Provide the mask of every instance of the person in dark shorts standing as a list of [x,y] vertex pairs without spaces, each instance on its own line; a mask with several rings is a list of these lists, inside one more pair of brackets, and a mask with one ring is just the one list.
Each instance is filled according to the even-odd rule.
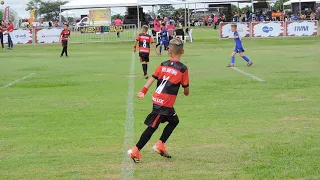
[[14,29],[14,26],[13,25],[9,20],[7,29],[8,43],[8,49],[11,50],[13,49],[13,44],[12,37],[11,36]]
[[70,37],[70,30],[68,29],[68,25],[66,24],[65,23],[64,28],[60,35],[60,40],[58,40],[62,42],[62,48],[63,46],[62,52],[60,56],[60,57],[64,57],[63,56],[65,52],[66,57],[68,57],[68,50],[67,52],[68,45],[68,41]]
[[179,123],[179,119],[175,111],[174,106],[180,86],[184,87],[184,95],[187,96],[189,95],[189,76],[188,69],[180,60],[181,56],[184,52],[183,45],[183,41],[179,39],[172,39],[169,44],[169,48],[168,53],[170,57],[170,60],[161,63],[146,84],[142,89],[137,95],[139,99],[143,99],[145,96],[148,90],[155,80],[157,80],[157,87],[153,94],[152,100],[153,102],[153,108],[152,112],[148,115],[144,123],[148,126],[141,136],[137,144],[131,149],[127,152],[130,157],[136,163],[140,162],[141,160],[140,150],[144,147],[158,127],[160,123],[168,122],[158,142],[153,146],[153,150],[159,154],[164,157],[171,158],[171,156],[167,151],[165,145],[166,142],[178,124]]
[[148,30],[148,26],[144,25],[143,27],[142,25],[142,33],[140,33],[137,37],[135,42],[134,43],[134,52],[136,52],[136,46],[138,41],[139,45],[139,52],[140,62],[141,62],[144,75],[144,79],[148,79],[148,75],[147,72],[149,59],[150,49],[150,44],[152,44],[157,54],[159,55],[159,54],[155,45],[152,37],[148,34],[147,35]]
[[4,41],[3,43],[4,36],[3,31],[4,33],[4,23],[2,20],[0,23],[0,40],[2,48],[3,50],[4,48]]

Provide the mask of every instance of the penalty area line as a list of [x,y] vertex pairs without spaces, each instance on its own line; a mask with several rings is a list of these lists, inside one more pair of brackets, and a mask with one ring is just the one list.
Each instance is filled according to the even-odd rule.
[[243,71],[235,67],[231,67],[232,69],[239,72],[252,78],[253,79],[254,79],[260,82],[263,82],[264,80],[253,75],[249,73]]
[[4,89],[13,85],[23,80],[31,77],[35,75],[37,73],[30,73],[29,75],[25,76],[20,79],[18,79],[8,84],[1,87],[1,89]]
[[134,178],[134,171],[133,162],[131,162],[131,158],[127,155],[127,150],[129,150],[133,144],[134,136],[134,109],[133,105],[134,91],[134,76],[133,76],[135,72],[135,55],[136,54],[132,53],[132,59],[130,69],[129,81],[128,86],[128,93],[126,103],[126,115],[125,128],[125,132],[123,146],[122,153],[123,151],[123,157],[121,171],[121,179],[126,180],[133,180]]

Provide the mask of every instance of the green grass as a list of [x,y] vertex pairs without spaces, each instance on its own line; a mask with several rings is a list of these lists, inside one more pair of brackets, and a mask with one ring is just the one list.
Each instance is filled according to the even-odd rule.
[[[162,125],[142,151],[143,160],[142,164],[134,164],[134,179],[316,179],[320,179],[320,93],[319,89],[320,79],[319,38],[245,39],[244,44],[247,56],[254,60],[254,66],[248,68],[243,60],[236,58],[236,64],[239,69],[263,79],[266,82],[259,82],[227,67],[234,44],[232,40],[217,40],[217,33],[206,29],[197,29],[194,33],[196,42],[186,44],[183,59],[190,71],[190,97],[184,97],[181,92],[175,105],[180,118],[180,123],[167,143],[169,152],[173,155],[173,159],[165,159],[152,152],[151,147],[158,139],[164,126]],[[24,80],[0,91],[0,179],[120,179],[123,156],[123,146],[126,116],[126,107],[132,47],[132,43],[99,44],[72,44],[69,49],[71,58],[59,58],[61,45],[18,46],[12,51],[1,51],[0,56],[0,87],[34,72],[35,76]],[[142,102],[134,98],[134,142],[136,142],[145,128],[143,124],[145,118],[151,110],[151,91]],[[135,92],[139,91],[146,81],[142,77],[141,65],[136,57],[135,70]],[[167,56],[156,57],[153,53],[149,69],[150,74],[161,61],[168,60]]]

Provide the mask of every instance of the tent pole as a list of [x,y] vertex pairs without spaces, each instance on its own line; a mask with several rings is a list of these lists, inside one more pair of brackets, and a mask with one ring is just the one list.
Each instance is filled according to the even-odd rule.
[[253,0],[251,0],[252,12],[254,15],[254,5]]
[[184,25],[185,29],[187,26],[187,12],[186,11],[187,7],[185,3],[185,12]]
[[137,13],[138,17],[137,20],[138,32],[140,32],[140,18],[139,5],[137,7]]
[[190,13],[189,11],[190,7],[188,3],[188,26],[190,29],[190,16],[191,18]]
[[301,0],[299,0],[299,14],[301,17]]
[[61,26],[61,14],[62,12],[61,7],[60,5],[60,10],[59,19],[59,23]]

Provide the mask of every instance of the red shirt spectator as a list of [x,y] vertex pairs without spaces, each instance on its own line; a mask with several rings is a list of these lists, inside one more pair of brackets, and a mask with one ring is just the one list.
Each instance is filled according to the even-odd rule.
[[7,28],[7,32],[13,32],[14,28],[13,24],[11,22]]
[[121,19],[119,18],[117,18],[114,22],[115,25],[117,26],[121,26],[123,23]]
[[173,22],[174,21],[170,21],[170,24],[166,26],[166,30],[168,31],[169,36],[175,35],[174,34],[175,30],[175,26]]
[[160,24],[161,24],[160,21],[160,17],[157,17],[157,19],[155,19],[153,25],[154,23],[154,31],[156,32],[160,32],[161,31]]

